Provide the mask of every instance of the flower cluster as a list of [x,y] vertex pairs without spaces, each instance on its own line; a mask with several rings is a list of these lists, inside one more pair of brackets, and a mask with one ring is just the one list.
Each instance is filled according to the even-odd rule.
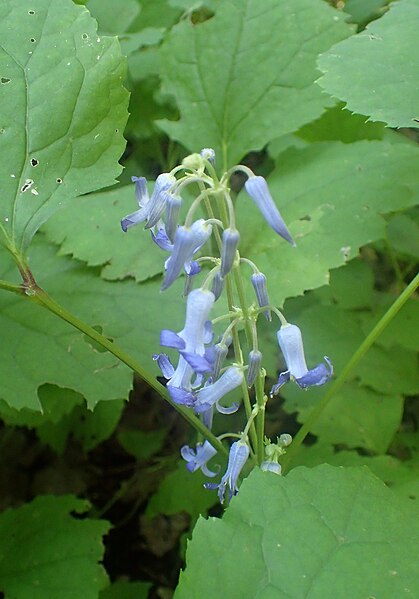
[[[334,373],[329,359],[309,370],[306,364],[301,332],[295,324],[289,324],[280,311],[269,303],[266,277],[249,258],[241,257],[239,253],[240,235],[236,227],[234,204],[230,196],[229,179],[236,170],[246,174],[245,190],[271,228],[294,248],[296,244],[270,193],[266,180],[243,165],[238,165],[218,178],[215,168],[215,153],[208,148],[190,156],[170,172],[158,175],[150,198],[144,177],[133,177],[139,209],[121,220],[123,232],[143,221],[154,243],[169,256],[165,259],[162,291],[174,284],[184,270],[185,276],[186,313],[184,327],[178,332],[166,328],[160,332],[160,344],[172,354],[158,353],[153,356],[167,382],[167,389],[173,402],[191,409],[202,422],[201,430],[207,430],[209,438],[199,440],[195,448],[185,445],[180,451],[190,473],[198,469],[211,478],[216,477],[219,471],[210,469],[208,464],[218,452],[210,441],[214,438],[211,432],[214,410],[224,414],[235,413],[243,402],[247,421],[241,433],[225,433],[217,439],[236,438],[230,448],[227,469],[219,483],[206,483],[207,488],[218,489],[218,495],[221,502],[237,493],[240,473],[250,457],[264,470],[281,474],[279,459],[291,441],[290,435],[281,435],[275,445],[265,438],[258,438],[257,430],[264,430],[253,421],[264,417],[265,405],[269,398],[265,393],[265,372],[258,343],[257,322],[261,314],[270,322],[273,313],[279,317],[281,325],[276,335],[286,366],[271,389],[270,397],[277,395],[284,384],[292,380],[302,389],[326,383]],[[181,223],[180,216],[185,210],[182,190],[191,185],[198,189]],[[246,299],[247,285],[241,271],[250,267],[252,274],[247,277],[254,294],[250,303]],[[217,302],[225,292],[229,311],[220,315]],[[210,239],[217,250],[206,255],[199,255]],[[241,388],[240,400],[232,401],[226,396]],[[255,396],[255,404],[251,403],[252,392]],[[206,217],[202,217],[202,209],[206,210]]]

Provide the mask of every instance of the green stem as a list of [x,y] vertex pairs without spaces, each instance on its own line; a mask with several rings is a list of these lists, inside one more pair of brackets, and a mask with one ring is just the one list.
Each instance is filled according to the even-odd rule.
[[0,280],[0,289],[3,289],[12,292],[16,293],[19,295],[24,295],[24,289],[21,285],[17,285],[13,283],[7,282],[9,281]]
[[328,404],[333,396],[338,392],[352,371],[388,325],[394,318],[419,285],[419,273],[416,276],[389,308],[355,352],[347,363],[338,377],[329,388],[319,403],[313,410],[294,438],[292,443],[282,463],[283,472],[289,470],[292,460],[305,438]]
[[263,369],[256,378],[255,385],[256,400],[259,408],[256,420],[256,429],[258,442],[257,445],[257,462],[260,466],[264,458],[264,439],[265,417],[265,407],[267,399],[264,392],[265,382],[265,372]]

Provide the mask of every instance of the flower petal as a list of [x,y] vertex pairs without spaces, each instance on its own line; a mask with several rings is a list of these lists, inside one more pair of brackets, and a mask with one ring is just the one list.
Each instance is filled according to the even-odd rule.
[[296,245],[284,221],[281,216],[275,203],[270,193],[266,180],[260,176],[253,176],[248,179],[245,184],[245,188],[248,194],[257,206],[267,222],[273,230],[287,241],[293,246]]

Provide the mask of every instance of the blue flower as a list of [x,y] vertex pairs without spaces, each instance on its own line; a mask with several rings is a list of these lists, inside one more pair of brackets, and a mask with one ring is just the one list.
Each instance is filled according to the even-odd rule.
[[195,451],[187,445],[183,446],[180,451],[182,458],[187,462],[186,467],[190,472],[194,472],[200,468],[203,474],[209,477],[215,477],[219,472],[214,472],[208,469],[207,464],[210,459],[216,455],[217,451],[206,439],[203,444],[198,443]]
[[311,370],[307,369],[301,332],[298,326],[286,323],[277,333],[278,342],[282,351],[288,370],[280,374],[277,383],[272,387],[271,396],[277,394],[282,385],[291,380],[295,381],[301,388],[307,388],[311,386],[317,386],[325,384],[333,374],[333,367],[328,357],[324,356],[326,364],[321,363]]
[[232,444],[230,450],[227,469],[218,486],[213,483],[206,483],[205,488],[212,489],[218,488],[218,496],[221,503],[224,503],[225,492],[228,490],[228,501],[230,501],[233,495],[236,495],[238,491],[238,486],[237,486],[239,475],[249,456],[249,449],[248,444],[240,440]]
[[171,254],[165,265],[166,271],[161,290],[165,290],[174,282],[183,266],[187,274],[195,274],[200,271],[196,269],[196,264],[192,260],[194,254],[203,246],[210,236],[212,232],[212,225],[203,219],[199,219],[193,223],[191,227],[179,226],[176,231],[173,247]]
[[138,178],[133,176],[132,180],[136,183],[136,195],[137,201],[140,207],[137,211],[127,216],[121,220],[121,227],[125,233],[129,228],[140,222],[147,220],[146,228],[154,227],[160,219],[166,207],[167,196],[167,192],[176,180],[174,176],[167,173],[163,173],[157,177],[151,199],[149,199],[146,184],[146,179],[143,177]]
[[281,216],[275,203],[270,193],[266,180],[260,176],[253,176],[248,179],[245,184],[245,188],[248,194],[257,206],[267,222],[273,230],[287,241],[294,247],[295,243],[284,221]]
[[205,344],[212,341],[212,331],[207,324],[209,315],[215,300],[214,296],[210,290],[197,289],[190,292],[187,299],[185,326],[178,334],[168,329],[161,331],[160,339],[161,345],[177,349],[180,355],[177,367],[171,371],[167,363],[168,359],[162,358],[163,354],[157,358],[158,362],[162,369],[163,375],[170,379],[167,386],[172,398],[175,402],[192,407],[196,399],[192,391],[192,379],[196,374],[200,375],[211,370],[212,366],[205,356],[206,351]]
[[135,182],[135,193],[138,204],[140,208],[135,212],[127,216],[121,220],[121,226],[123,231],[127,232],[128,228],[144,220],[145,220],[147,212],[146,207],[150,201],[147,189],[146,183],[146,179],[143,177],[132,177],[132,181]]
[[196,400],[194,404],[194,408],[197,413],[203,412],[215,404],[218,411],[225,414],[237,411],[238,407],[235,403],[231,408],[226,408],[220,405],[219,402],[226,394],[241,385],[243,381],[243,371],[239,368],[235,366],[231,366],[223,373],[219,379],[208,384],[196,392]]

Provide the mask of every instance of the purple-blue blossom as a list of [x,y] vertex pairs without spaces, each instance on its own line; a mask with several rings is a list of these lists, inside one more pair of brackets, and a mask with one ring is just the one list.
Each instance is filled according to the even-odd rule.
[[179,226],[176,231],[173,247],[171,254],[165,265],[166,271],[161,290],[166,289],[175,281],[183,266],[188,274],[195,274],[190,271],[194,269],[192,257],[203,246],[210,236],[212,232],[212,225],[202,218],[192,223],[191,227]]
[[[171,374],[167,387],[172,398],[176,402],[192,407],[194,403],[194,396],[192,392],[192,380],[195,376],[211,370],[211,365],[205,357],[206,349],[204,345],[212,340],[212,333],[207,324],[208,318],[215,300],[214,296],[210,290],[196,289],[189,293],[187,300],[185,323],[184,327],[179,333],[166,329],[162,331],[160,337],[161,345],[177,349],[180,354],[178,364]],[[166,373],[170,373],[170,369],[163,354],[157,359],[164,368]]]
[[296,245],[270,193],[266,180],[261,176],[254,176],[248,178],[245,184],[245,188],[248,194],[257,206],[271,228],[293,246]]
[[164,211],[167,197],[167,192],[176,180],[174,176],[167,173],[163,173],[157,177],[151,198],[149,200],[146,184],[146,179],[143,177],[138,178],[133,176],[132,180],[136,183],[136,195],[137,201],[140,207],[137,211],[127,216],[121,220],[121,226],[124,232],[136,224],[143,221],[147,220],[146,228],[154,227],[160,219]]
[[307,369],[301,332],[298,326],[287,323],[281,327],[277,334],[278,342],[283,354],[287,366],[287,370],[281,373],[276,384],[272,387],[271,396],[277,394],[282,385],[291,380],[295,381],[301,388],[307,388],[311,386],[317,386],[325,384],[331,377],[333,373],[333,367],[328,357],[324,356],[326,364],[321,363],[311,370]]
[[218,472],[211,471],[207,466],[209,460],[216,455],[217,451],[206,439],[203,444],[199,443],[196,446],[196,451],[186,444],[180,449],[181,457],[187,462],[186,466],[189,472],[194,472],[200,468],[205,476],[212,477],[216,476]]
[[240,473],[246,462],[249,456],[249,446],[241,440],[232,443],[230,450],[227,469],[219,484],[210,483],[206,483],[205,487],[209,489],[214,489],[218,488],[218,496],[221,503],[224,503],[225,494],[228,490],[228,501],[230,501],[233,495],[236,495],[238,491],[238,480]]
[[208,384],[196,392],[196,400],[194,404],[194,408],[197,413],[199,413],[208,409],[215,404],[218,411],[222,413],[231,413],[237,410],[238,405],[234,404],[231,408],[226,408],[220,405],[219,402],[229,392],[241,385],[243,381],[243,372],[239,367],[233,366],[229,366],[225,371],[216,381]]

